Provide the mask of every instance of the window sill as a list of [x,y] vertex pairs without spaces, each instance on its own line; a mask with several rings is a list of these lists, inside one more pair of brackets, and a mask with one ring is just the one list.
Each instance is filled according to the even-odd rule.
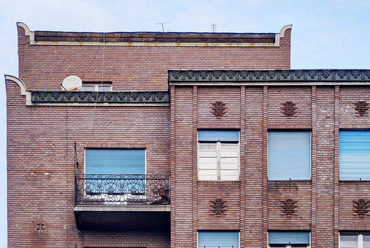
[[346,185],[350,184],[355,185],[362,185],[360,184],[370,185],[370,180],[339,180],[339,184]]
[[198,184],[201,185],[240,185],[240,180],[232,181],[224,181],[220,180],[210,181],[204,181],[198,180]]
[[312,183],[312,181],[310,180],[268,180],[268,186],[272,187],[277,186],[284,186],[297,185],[311,185]]

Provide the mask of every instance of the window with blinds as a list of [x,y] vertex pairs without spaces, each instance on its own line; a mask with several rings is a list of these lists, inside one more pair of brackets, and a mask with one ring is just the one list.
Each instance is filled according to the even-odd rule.
[[82,85],[82,91],[98,91],[103,92],[108,91],[112,91],[112,83],[110,82],[83,82]]
[[240,152],[239,143],[239,131],[223,131],[203,130],[198,132],[198,180],[239,180],[239,156]]
[[269,231],[268,234],[268,239],[269,247],[283,247],[287,248],[300,247],[304,247],[309,248],[310,246],[310,232],[292,231]]
[[239,248],[239,231],[198,231],[198,248]]
[[370,232],[341,232],[340,235],[340,248],[370,248]]
[[88,174],[145,174],[145,149],[85,149],[85,173]]
[[269,131],[268,136],[268,180],[311,180],[311,131]]
[[340,131],[339,136],[339,152],[340,174],[340,180],[370,180],[370,131]]

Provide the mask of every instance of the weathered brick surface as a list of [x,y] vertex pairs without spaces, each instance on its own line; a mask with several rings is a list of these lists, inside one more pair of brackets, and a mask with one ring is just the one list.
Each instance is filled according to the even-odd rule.
[[197,165],[193,165],[193,151],[192,108],[193,104],[192,101],[193,87],[184,87],[182,88],[177,88],[175,94],[175,106],[171,106],[171,108],[175,108],[174,129],[175,127],[175,154],[176,162],[174,170],[175,170],[174,180],[175,188],[172,197],[175,198],[175,204],[172,204],[171,209],[175,214],[175,226],[171,227],[175,229],[175,236],[171,237],[175,242],[174,247],[192,247],[193,235],[193,211],[193,200],[192,196],[193,189],[193,185],[192,181],[193,177],[193,167]]
[[[235,182],[231,183],[227,182],[201,182],[201,180],[198,184],[198,230],[240,230],[240,187],[239,183]],[[210,201],[214,201],[216,199],[221,199],[228,202],[225,204],[228,206],[225,215],[214,215],[210,214],[211,205]]]
[[364,87],[356,86],[358,87],[340,86],[340,115],[339,120],[340,124],[340,128],[367,128],[369,123],[369,115],[368,113],[361,117],[355,109],[356,108],[355,103],[358,103],[360,101],[365,101],[370,104],[370,87]]
[[245,195],[241,195],[241,198],[245,198],[245,216],[244,220],[245,224],[245,247],[262,247],[262,236],[263,232],[262,227],[262,187],[263,183],[262,178],[262,170],[263,166],[262,161],[262,112],[262,87],[246,87],[245,92],[245,143],[240,145],[242,150],[244,147],[245,157],[245,165],[241,168],[245,173],[245,185],[244,187]]
[[[8,105],[8,205],[9,247],[70,247],[81,243],[76,227],[73,210],[74,202],[74,142],[77,142],[77,157],[80,164],[79,173],[84,173],[84,147],[107,148],[146,148],[146,153],[147,174],[170,174],[170,149],[169,131],[169,107],[106,107],[102,108],[88,107],[83,108],[69,107],[26,107],[24,97],[20,95],[19,87],[11,82],[7,82]],[[36,230],[36,223],[45,223],[45,230],[40,236]],[[142,242],[138,234],[129,239],[131,244]],[[155,241],[153,247],[162,247],[164,243],[161,241],[155,246]],[[164,247],[169,246],[168,234],[166,240]],[[156,234],[160,239],[164,239],[162,234]]]
[[[268,120],[269,128],[272,129],[276,128],[278,129],[286,127],[286,128],[295,129],[311,128],[311,87],[270,87],[268,94]],[[288,117],[284,116],[283,103],[289,102],[287,101],[294,102],[296,108],[295,113],[292,117]]]
[[[106,107],[27,106],[18,86],[7,80],[8,148],[8,223],[9,247],[103,247],[197,247],[197,230],[240,230],[241,247],[267,247],[267,232],[273,230],[300,230],[311,231],[312,247],[338,247],[338,231],[370,230],[369,216],[361,218],[353,213],[353,200],[370,199],[370,182],[340,182],[339,177],[339,130],[370,129],[369,115],[357,116],[354,104],[359,101],[370,102],[370,88],[366,86],[274,86],[216,86],[171,86],[171,107],[136,106]],[[20,76],[29,90],[60,90],[60,83],[66,76],[74,74],[87,81],[113,81],[113,90],[168,90],[167,69],[288,69],[290,52],[290,30],[287,30],[280,47],[159,47],[37,46],[29,45],[29,39],[19,27],[19,44]],[[146,148],[147,174],[171,174],[171,231],[79,231],[76,226],[74,212],[74,141],[77,145],[77,159],[81,166],[77,173],[84,173],[84,148]],[[197,180],[197,133],[199,129],[240,129],[240,180],[233,182],[206,182]],[[313,180],[303,181],[268,181],[267,174],[268,166],[267,138],[268,130],[312,130],[311,163]],[[210,201],[218,198],[226,199],[228,206],[226,215],[219,217],[210,214]],[[281,210],[281,201],[289,198],[298,201],[297,213],[288,218]],[[291,119],[281,113],[281,104],[287,101],[296,102],[297,112]],[[226,104],[226,114],[219,119],[212,114],[211,104],[219,100]],[[39,233],[36,229],[38,223],[43,223],[46,229]]]
[[170,233],[166,231],[132,231],[120,232],[98,231],[87,231],[79,235],[83,236],[83,247],[95,248],[93,247],[140,247],[163,248],[169,248],[170,246],[169,239],[170,241]]
[[167,90],[167,69],[290,69],[290,29],[285,32],[285,37],[281,39],[281,47],[176,47],[159,47],[109,46],[38,46],[28,45],[29,41],[28,36],[24,36],[24,29],[18,26],[19,42],[19,77],[26,82],[29,90],[61,90],[60,84],[64,78],[70,75],[77,75],[84,81],[113,81],[113,90],[137,90]]
[[316,151],[317,155],[316,166],[316,176],[317,184],[312,186],[316,187],[317,197],[316,220],[316,247],[331,247],[334,243],[334,194],[334,143],[334,87],[317,87],[317,138]]
[[359,199],[363,199],[370,200],[370,186],[369,182],[346,182],[348,183],[341,182],[339,188],[339,230],[370,230],[370,221],[368,220],[369,216],[368,215],[362,218],[353,212],[353,201],[358,201]]
[[[270,183],[268,189],[268,230],[310,230],[311,210],[311,183],[308,181],[296,181],[280,182],[276,181]],[[282,210],[282,201],[288,200],[286,199],[291,199],[297,202],[297,208],[295,208],[296,212],[290,216],[287,216]]]
[[[240,129],[240,87],[199,87],[198,98],[198,128],[201,129]],[[212,112],[213,103],[218,101],[223,102],[226,108],[224,116],[221,118],[217,118]]]

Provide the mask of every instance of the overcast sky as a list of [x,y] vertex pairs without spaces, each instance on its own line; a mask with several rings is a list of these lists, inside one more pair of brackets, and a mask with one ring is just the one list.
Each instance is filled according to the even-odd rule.
[[[31,30],[107,32],[116,31],[162,31],[160,23],[164,23],[165,31],[174,32],[212,32],[211,27],[213,23],[217,25],[216,32],[235,32],[278,33],[282,27],[293,23],[291,69],[325,68],[346,69],[370,69],[370,51],[369,47],[370,33],[370,0],[364,0],[246,0],[108,0],[0,0],[0,74],[18,75],[17,38],[16,21],[25,22]],[[5,91],[4,77],[0,76],[0,214],[0,247],[6,247],[6,124]]]

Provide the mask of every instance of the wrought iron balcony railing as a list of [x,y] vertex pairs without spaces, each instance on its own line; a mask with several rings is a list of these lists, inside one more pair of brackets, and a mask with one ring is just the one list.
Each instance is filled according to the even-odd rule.
[[142,174],[138,175],[118,174],[81,174],[75,176],[75,205],[166,205],[170,204],[170,175],[152,175]]

